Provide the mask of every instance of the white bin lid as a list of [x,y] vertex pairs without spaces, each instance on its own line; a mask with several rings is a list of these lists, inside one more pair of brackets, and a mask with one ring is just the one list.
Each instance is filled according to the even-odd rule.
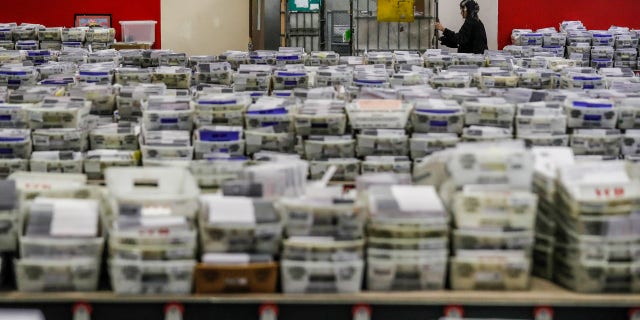
[[118,22],[122,25],[136,25],[153,24],[157,24],[157,21],[149,20],[139,20],[137,21],[120,21]]

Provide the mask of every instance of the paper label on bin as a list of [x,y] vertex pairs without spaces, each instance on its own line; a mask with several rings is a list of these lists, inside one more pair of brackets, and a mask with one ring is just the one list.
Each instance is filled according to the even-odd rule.
[[203,263],[208,264],[228,265],[249,264],[251,261],[251,257],[249,254],[235,253],[207,253],[202,256]]
[[51,225],[50,232],[52,236],[69,236],[94,237],[98,235],[98,212],[97,203],[94,201],[57,200],[53,203],[54,209]]
[[478,282],[485,283],[501,283],[503,282],[503,278],[501,273],[497,272],[492,272],[487,271],[483,272],[478,272],[476,275],[476,279]]
[[394,110],[398,110],[402,109],[402,100],[385,100],[379,99],[377,100],[358,100],[357,105],[358,109],[362,111],[381,111]]
[[443,212],[444,209],[440,200],[433,188],[428,187],[406,186],[391,186],[391,192],[395,199],[397,200],[399,208],[403,211],[413,212],[420,211],[434,211]]
[[147,205],[141,208],[141,215],[144,217],[153,217],[162,216],[166,217],[171,215],[173,211],[171,207],[172,206],[164,205]]
[[255,225],[256,221],[255,212],[253,202],[250,198],[234,197],[222,197],[214,200],[209,203],[209,223],[213,224],[228,223],[234,223]]

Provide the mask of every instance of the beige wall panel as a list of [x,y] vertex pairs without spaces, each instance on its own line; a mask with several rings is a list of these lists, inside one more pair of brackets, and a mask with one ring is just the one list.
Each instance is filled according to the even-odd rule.
[[204,55],[219,54],[226,50],[246,50],[249,37],[249,0],[161,0],[162,38],[162,48],[171,49],[178,52],[185,52],[190,55]]

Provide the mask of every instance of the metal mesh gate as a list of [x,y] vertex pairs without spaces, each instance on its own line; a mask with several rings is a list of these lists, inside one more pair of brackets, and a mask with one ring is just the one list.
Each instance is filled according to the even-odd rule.
[[354,49],[355,53],[360,53],[366,51],[387,51],[398,50],[423,51],[432,47],[433,31],[433,25],[434,19],[431,13],[433,12],[433,5],[432,0],[425,4],[425,11],[424,15],[416,16],[414,23],[399,23],[395,22],[391,23],[377,21],[377,0],[353,0],[354,24]]
[[341,55],[351,55],[351,15],[349,11],[327,11],[327,50],[335,51]]

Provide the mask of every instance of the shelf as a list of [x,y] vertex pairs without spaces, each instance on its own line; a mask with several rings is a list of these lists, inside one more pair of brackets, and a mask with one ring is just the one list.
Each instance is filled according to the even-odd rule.
[[260,310],[266,305],[275,305],[278,310],[278,318],[265,318],[275,320],[354,320],[352,308],[363,305],[371,311],[372,319],[435,320],[440,318],[453,306],[464,313],[465,317],[483,319],[537,319],[536,310],[540,307],[550,308],[554,316],[545,320],[628,320],[630,312],[640,306],[640,294],[583,294],[573,293],[544,280],[534,278],[532,290],[519,292],[491,291],[367,292],[356,294],[267,294],[165,295],[117,295],[111,292],[61,293],[38,293],[0,292],[0,308],[24,308],[41,310],[48,320],[73,320],[73,311],[78,303],[88,304],[92,310],[91,320],[117,320],[164,319],[168,304],[177,304],[184,312],[182,319],[196,320],[215,319],[259,319]]
[[571,292],[545,280],[533,278],[532,290],[516,292],[512,291],[427,291],[405,292],[364,292],[356,294],[232,294],[206,295],[117,295],[111,292],[63,293],[33,293],[11,292],[0,293],[0,302],[31,303],[71,303],[79,301],[94,303],[160,303],[171,301],[187,303],[234,304],[259,304],[266,301],[278,304],[304,304],[323,305],[327,304],[348,305],[364,303],[374,305],[445,305],[458,304],[478,306],[534,306],[541,305],[559,307],[635,307],[640,306],[640,294],[582,294]]

